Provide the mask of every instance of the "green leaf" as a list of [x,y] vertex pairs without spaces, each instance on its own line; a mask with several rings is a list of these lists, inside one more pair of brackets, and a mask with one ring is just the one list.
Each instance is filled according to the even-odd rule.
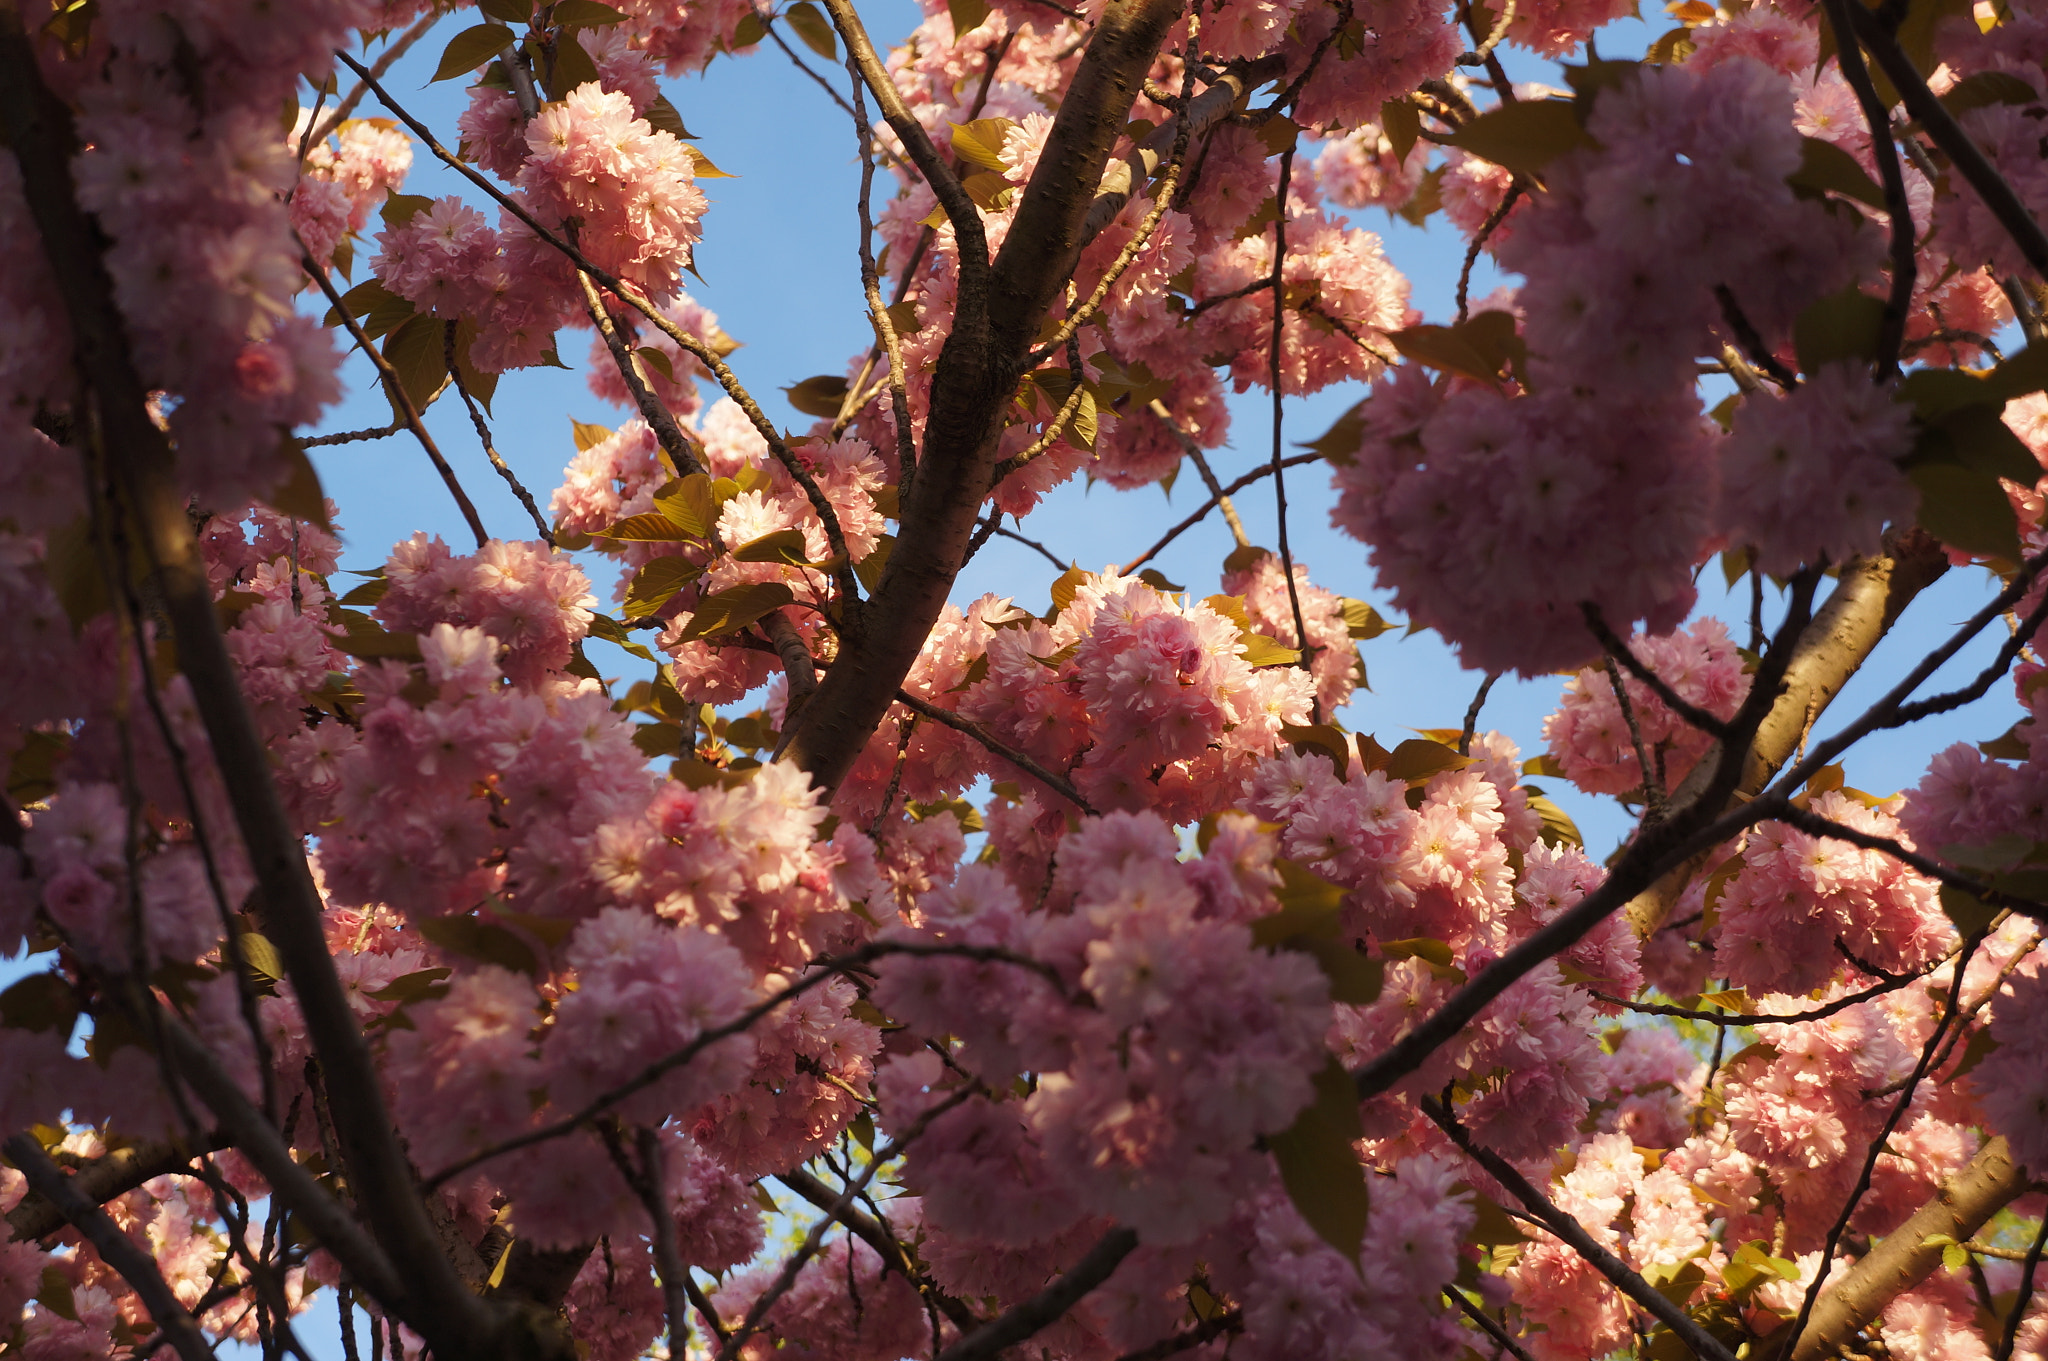
[[862,585],[871,593],[878,588],[882,576],[897,540],[895,535],[884,534],[878,538],[875,547],[866,558],[855,564],[855,574]]
[[416,409],[423,411],[447,379],[445,321],[419,313],[408,319],[385,339],[382,349],[383,356],[395,372],[401,387]]
[[633,729],[631,739],[637,750],[651,759],[682,756],[684,747],[684,735],[681,729],[667,724],[636,724]]
[[964,164],[972,164],[1000,176],[1005,176],[1009,168],[1002,157],[1001,151],[1008,132],[1019,125],[1009,118],[982,118],[963,124],[952,124],[952,145],[957,159]]
[[498,965],[531,976],[538,972],[539,964],[530,946],[513,932],[495,924],[483,922],[472,916],[450,916],[417,918],[418,930],[431,942],[448,952],[481,962]]
[[693,135],[687,129],[678,110],[666,96],[658,96],[641,116],[656,130],[668,132],[679,140],[686,141],[693,140]]
[[582,422],[571,417],[572,428],[575,445],[578,452],[583,452],[613,437],[614,431],[609,428],[594,424]]
[[478,10],[487,17],[508,24],[527,24],[531,22],[533,10],[529,0],[478,0]]
[[1881,300],[1861,292],[1853,284],[1811,304],[1800,313],[1794,324],[1794,343],[1801,371],[1810,375],[1825,363],[1849,360],[1866,363],[1875,356],[1884,307]]
[[1377,1000],[1383,988],[1385,961],[1371,958],[1352,946],[1340,941],[1302,934],[1282,942],[1282,947],[1308,954],[1315,959],[1329,982],[1331,1000],[1353,1005],[1368,1005]]
[[1645,1282],[1673,1304],[1683,1310],[1690,1302],[1693,1294],[1705,1278],[1704,1269],[1696,1258],[1676,1264],[1659,1263],[1648,1268],[1644,1273]]
[[656,492],[654,499],[656,509],[692,539],[708,540],[717,523],[720,505],[710,477],[703,473],[694,473],[669,483]]
[[1156,569],[1146,568],[1139,573],[1139,578],[1154,589],[1165,594],[1177,594],[1185,591],[1186,587],[1172,582]]
[[70,1281],[59,1266],[46,1266],[41,1272],[36,1302],[56,1315],[74,1323],[79,1321]]
[[390,193],[380,209],[380,216],[387,226],[398,227],[405,225],[420,212],[430,210],[435,200],[426,196]]
[[409,1005],[416,1002],[433,999],[446,993],[445,980],[451,976],[452,970],[446,967],[435,967],[416,971],[403,975],[381,988],[366,994],[372,1000]]
[[1943,1247],[1942,1254],[1943,1268],[1950,1273],[1960,1272],[1968,1266],[1969,1254],[1963,1246],[1953,1241]]
[[288,470],[282,483],[263,499],[273,509],[288,516],[317,525],[323,529],[331,529],[326,511],[325,498],[317,472],[298,439],[286,434],[280,445],[278,457]]
[[655,663],[656,658],[648,648],[634,640],[621,623],[604,614],[593,614],[589,628],[590,635],[610,642],[642,660]]
[[380,576],[364,582],[352,589],[340,598],[340,604],[347,606],[374,607],[388,591],[391,584],[389,580]]
[[1298,1212],[1318,1235],[1355,1264],[1370,1214],[1370,1196],[1362,1166],[1352,1145],[1362,1135],[1356,1092],[1350,1076],[1333,1056],[1314,1078],[1315,1098],[1286,1131],[1268,1136],[1267,1143],[1274,1157],[1284,1186]]
[[808,0],[798,0],[783,16],[802,41],[814,52],[827,61],[836,62],[838,58],[836,34],[830,21]]
[[1344,597],[1341,602],[1343,617],[1346,623],[1348,636],[1355,640],[1369,640],[1375,638],[1397,626],[1378,614],[1375,608],[1365,601]]
[[323,325],[332,326],[340,324],[343,310],[350,316],[360,318],[363,330],[371,340],[380,339],[413,315],[415,310],[411,302],[390,293],[381,280],[373,277],[344,293],[342,312],[330,307],[323,321]]
[[1715,1006],[1744,1015],[1755,1015],[1757,1009],[1744,988],[1724,990],[1705,992],[1700,995],[1700,1000],[1703,1005]]
[[1463,374],[1498,388],[1502,368],[1519,364],[1526,359],[1526,346],[1518,334],[1513,316],[1505,312],[1491,311],[1476,314],[1466,322],[1455,326],[1420,325],[1389,333],[1388,338],[1405,358],[1437,369]]
[[1953,116],[1975,109],[1995,104],[2026,105],[2037,102],[2039,97],[2033,86],[2023,78],[2011,71],[1987,70],[1975,73],[1956,82],[1939,100]]
[[1364,403],[1360,402],[1352,407],[1323,434],[1316,439],[1302,443],[1299,447],[1310,449],[1332,464],[1347,465],[1353,463],[1362,437],[1364,424]]
[[588,51],[579,43],[571,39],[554,43],[552,64],[546,84],[550,98],[558,100],[585,84],[600,83],[600,76]]
[[621,607],[628,618],[646,618],[658,614],[680,590],[702,574],[703,568],[680,557],[663,557],[650,562],[635,575],[628,587]]
[[667,515],[657,511],[633,515],[608,527],[597,536],[620,541],[641,542],[684,542],[696,538]]
[[70,982],[57,972],[42,972],[29,974],[0,993],[0,1027],[30,1031],[48,1031],[68,1038],[73,1029],[80,1010],[75,992]]
[[1380,125],[1388,138],[1396,163],[1405,162],[1420,136],[1421,118],[1419,109],[1409,100],[1403,98],[1383,102],[1380,113]]
[[694,179],[738,178],[736,176],[724,171],[714,164],[708,156],[692,143],[685,143],[683,149],[692,161]]
[[1424,781],[1440,771],[1461,769],[1470,764],[1471,759],[1458,753],[1454,748],[1433,740],[1418,738],[1404,741],[1392,751],[1386,770],[1390,778],[1414,784]]
[[1279,859],[1274,862],[1282,877],[1282,884],[1275,894],[1280,910],[1254,920],[1250,927],[1256,944],[1270,948],[1304,935],[1333,940],[1338,932],[1338,915],[1343,903],[1344,889],[1292,860]]
[[467,28],[456,34],[445,47],[430,83],[450,79],[470,72],[482,66],[502,52],[514,41],[515,35],[510,28],[498,23],[484,23]]
[[793,601],[794,596],[789,587],[781,582],[749,583],[730,588],[703,599],[678,640],[684,642],[731,632],[754,622],[774,610]]
[[1960,933],[1966,937],[1976,935],[1988,929],[1999,910],[1983,902],[1974,895],[1953,886],[1944,885],[1938,890],[1941,907]]
[[1801,165],[1785,179],[1787,184],[1811,197],[1822,197],[1828,192],[1837,193],[1880,211],[1887,208],[1883,192],[1849,153],[1833,143],[1813,137],[1802,137]]
[[262,934],[255,932],[243,932],[238,935],[237,942],[244,962],[251,971],[263,978],[274,981],[286,978],[285,966],[275,946]]
[[813,566],[806,558],[805,537],[801,530],[791,528],[770,532],[731,550],[731,557],[736,561],[780,563],[798,567]]
[[1050,589],[1050,595],[1055,611],[1063,612],[1072,605],[1079,587],[1088,578],[1088,574],[1077,568],[1071,568],[1054,581]]
[[823,419],[836,419],[848,390],[847,380],[843,376],[818,375],[783,389],[790,405],[804,414]]
[[1297,753],[1306,754],[1310,751],[1319,751],[1330,757],[1339,780],[1347,779],[1351,755],[1350,738],[1332,724],[1309,725],[1282,725],[1280,735],[1294,746]]
[[597,0],[554,0],[551,11],[555,24],[562,28],[601,27],[620,23],[627,17],[622,12]]
[[469,317],[457,321],[455,339],[456,373],[466,391],[489,416],[500,374],[477,369],[471,357],[471,351],[478,332],[477,322]]
[[953,26],[955,43],[960,42],[966,34],[981,26],[991,12],[987,0],[947,0],[948,12]]
[[1436,966],[1447,968],[1453,967],[1453,956],[1450,946],[1442,940],[1424,937],[1418,937],[1379,943],[1381,951],[1386,957],[1398,959],[1415,958]]
[[1987,1025],[1974,1030],[1963,1049],[1962,1057],[1948,1075],[1948,1081],[1952,1083],[1963,1077],[1999,1046],[1992,1037],[1989,1029]]
[[667,353],[651,346],[642,346],[634,352],[644,368],[651,372],[659,373],[664,380],[673,383],[675,379],[672,362]]
[[1546,99],[1517,101],[1488,112],[1461,127],[1447,142],[1473,155],[1516,172],[1536,176],[1554,159],[1579,147],[1593,145],[1582,125],[1574,102]]
[[2044,474],[2040,463],[2001,417],[2003,402],[1994,401],[1983,404],[1963,405],[1922,420],[1908,466],[1921,461],[1945,462],[1968,468],[1988,478],[2009,480],[2029,488]]
[[340,624],[348,631],[333,644],[340,651],[358,658],[390,658],[414,662],[421,660],[417,636],[389,632],[369,616],[358,611],[343,608],[336,611],[335,622]]
[[1924,462],[1906,469],[1921,494],[1917,524],[1943,543],[1973,554],[2018,561],[2021,553],[2012,507],[1995,478],[1946,462]]
[[1563,809],[1541,792],[1532,790],[1527,793],[1527,805],[1538,813],[1541,820],[1540,837],[1548,845],[1554,847],[1565,844],[1584,847],[1583,836],[1573,820]]
[[1243,636],[1241,655],[1248,665],[1255,668],[1279,665],[1291,665],[1300,661],[1301,653],[1262,633],[1254,632]]

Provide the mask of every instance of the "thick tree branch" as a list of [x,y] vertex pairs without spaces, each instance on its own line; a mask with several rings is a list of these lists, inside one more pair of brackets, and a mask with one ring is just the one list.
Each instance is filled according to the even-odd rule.
[[2028,1187],[2027,1173],[2014,1162],[2003,1136],[1992,1139],[1961,1172],[1947,1182],[1899,1228],[1886,1236],[1817,1301],[1790,1361],[1817,1361],[1835,1355],[1894,1298],[1928,1277],[1942,1263],[1942,1239],[1964,1242]]
[[[1919,530],[1891,536],[1883,557],[1856,560],[1842,569],[1836,589],[1802,637],[1785,669],[1784,689],[1750,741],[1732,795],[1739,797],[1759,794],[1799,748],[1815,720],[1863,664],[1909,602],[1947,571],[1948,560],[1938,544]],[[1630,902],[1627,910],[1633,930],[1644,939],[1659,928],[1702,864],[1693,862],[1675,868]],[[1702,761],[1670,796],[1674,806],[1696,798],[1711,777],[1714,761]]]
[[[231,1145],[223,1134],[210,1135],[197,1151],[179,1143],[152,1143],[113,1149],[72,1172],[68,1182],[74,1193],[99,1206],[157,1177],[188,1171],[194,1158],[201,1152],[217,1151]],[[41,1239],[59,1230],[67,1220],[61,1210],[50,1201],[33,1191],[5,1216],[14,1241]]]
[[53,1207],[90,1243],[101,1259],[125,1279],[158,1324],[163,1337],[184,1361],[212,1361],[212,1351],[194,1319],[171,1291],[150,1253],[122,1232],[100,1205],[79,1189],[30,1135],[18,1134],[5,1139],[4,1150],[9,1161],[23,1174],[32,1189]]
[[[178,659],[208,735],[256,881],[265,933],[279,951],[331,1089],[348,1175],[378,1243],[391,1257],[389,1306],[429,1339],[436,1353],[452,1361],[501,1342],[492,1313],[467,1292],[439,1250],[394,1132],[372,1056],[329,956],[322,924],[322,902],[307,870],[304,849],[273,784],[267,749],[245,704],[216,619],[213,594],[184,503],[171,477],[172,455],[164,436],[149,416],[146,387],[135,368],[100,250],[101,235],[74,198],[69,161],[75,142],[69,110],[44,87],[17,9],[0,7],[0,101],[29,206],[70,322],[77,368],[91,390],[111,479],[135,523],[175,637]],[[241,1143],[254,1131],[201,1093]],[[356,1272],[368,1285],[375,1273]]]
[[[945,604],[968,548],[996,467],[1005,414],[1043,317],[1070,278],[1081,247],[1080,229],[1111,149],[1165,34],[1179,14],[1179,0],[1108,0],[988,280],[986,307],[979,306],[964,277],[952,329],[935,366],[918,476],[902,508],[901,533],[866,613],[870,627],[843,652],[806,708],[805,722],[785,754],[828,790],[844,777],[886,714]],[[832,0],[836,17],[852,13],[846,0]]]

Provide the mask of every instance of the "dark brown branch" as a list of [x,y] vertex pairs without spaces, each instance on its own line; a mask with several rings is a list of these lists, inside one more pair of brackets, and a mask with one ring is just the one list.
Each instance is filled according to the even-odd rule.
[[2048,237],[2009,184],[1929,88],[1893,35],[1868,11],[1849,4],[1846,15],[1850,27],[1901,96],[1906,109],[1988,207],[2038,275],[2048,278]]
[[1896,377],[1917,271],[1915,233],[1889,112],[1875,89],[1849,18],[1845,0],[1821,0],[1835,38],[1838,67],[1856,97],[1868,125],[1872,155],[1877,164],[1889,222],[1891,281],[1877,337],[1878,378]]
[[1109,1230],[1081,1259],[1030,1300],[1024,1301],[959,1340],[939,1354],[935,1361],[989,1361],[1008,1348],[1029,1339],[1061,1316],[1111,1276],[1119,1264],[1138,1246],[1137,1234],[1129,1228],[1119,1227]]
[[1809,621],[1808,608],[1818,573],[1808,572],[1795,579],[1788,610],[1776,640],[1761,661],[1749,696],[1731,724],[1731,740],[1695,771],[1701,781],[1683,800],[1673,799],[1658,817],[1647,817],[1602,884],[1486,967],[1432,1013],[1352,1076],[1361,1101],[1378,1096],[1411,1074],[1517,980],[1581,938],[1607,916],[1656,883],[1657,879],[1752,823],[1767,818],[1782,801],[1752,803],[1717,816],[1740,776],[1753,734],[1775,714],[1772,703]]
[[453,470],[424,426],[420,410],[404,387],[394,368],[378,350],[353,316],[323,269],[316,265],[300,241],[302,268],[320,288],[360,349],[376,369],[390,401],[401,422],[413,434],[453,497],[479,548],[488,543],[490,538],[474,506]]
[[1686,1313],[1681,1302],[1668,1299],[1593,1238],[1575,1218],[1557,1208],[1506,1159],[1477,1143],[1449,1111],[1432,1098],[1422,1098],[1421,1108],[1458,1146],[1518,1200],[1533,1218],[1575,1251],[1636,1304],[1672,1330],[1702,1361],[1734,1361],[1733,1354]]
[[1749,364],[1785,389],[1798,386],[1798,378],[1771,351],[1739,305],[1731,289],[1726,284],[1717,284],[1714,289],[1725,322]]
[[612,357],[615,367],[641,415],[680,476],[705,473],[704,467],[697,457],[695,444],[682,430],[674,416],[653,392],[638,369],[635,355],[618,328],[588,272],[579,272],[579,282],[584,294],[586,311]]
[[[75,144],[69,111],[44,86],[18,10],[0,9],[0,101],[33,219],[70,323],[76,363],[92,391],[113,485],[136,525],[219,769],[255,876],[264,932],[278,949],[333,1092],[348,1174],[390,1267],[356,1260],[320,1230],[356,1228],[327,1193],[305,1178],[313,1196],[335,1210],[326,1227],[303,1204],[293,1206],[361,1283],[390,1287],[388,1302],[449,1361],[504,1347],[496,1317],[468,1294],[437,1248],[384,1102],[377,1070],[326,947],[320,897],[312,882],[301,843],[273,784],[267,749],[242,698],[235,668],[219,631],[211,587],[184,503],[171,477],[172,453],[148,411],[146,387],[135,368],[100,250],[101,233],[77,205],[68,164]],[[203,1097],[244,1147],[268,1125],[230,1082]],[[181,1055],[180,1068],[189,1074],[201,1066]],[[285,1170],[262,1167],[273,1180]]]
[[1088,815],[1095,816],[1097,812],[1068,780],[1047,768],[1033,758],[998,741],[980,725],[953,712],[928,703],[904,691],[898,691],[897,700],[918,714],[970,736],[991,753],[1027,772]]
[[[1265,464],[1245,474],[1221,490],[1221,495],[1215,495],[1184,520],[1173,527],[1154,545],[1120,569],[1121,574],[1130,575],[1165,549],[1174,540],[1197,524],[1230,495],[1272,475],[1272,465]],[[1282,467],[1293,467],[1321,460],[1321,454],[1304,454],[1287,457],[1282,463]]]
[[98,1204],[72,1184],[72,1179],[54,1163],[30,1135],[18,1134],[5,1139],[4,1150],[9,1161],[22,1173],[31,1188],[54,1208],[90,1243],[101,1259],[125,1279],[161,1329],[161,1337],[186,1361],[213,1361],[212,1352],[193,1317],[176,1298],[149,1253],[127,1236]]
[[1471,743],[1476,733],[1477,723],[1488,695],[1502,673],[1490,671],[1483,679],[1467,709],[1461,729],[1457,750],[1460,755],[1469,755]]
[[[914,486],[902,504],[901,531],[869,606],[865,636],[850,639],[806,709],[805,722],[785,754],[828,790],[841,781],[884,718],[947,602],[971,540],[997,463],[1006,412],[1046,312],[1072,276],[1082,243],[1080,231],[1110,152],[1123,128],[1140,83],[1179,12],[1179,0],[1107,0],[982,294],[962,280],[951,331],[934,368],[923,449]],[[836,14],[850,12],[847,0],[833,0]]]
[[[116,1148],[74,1170],[68,1182],[74,1192],[99,1206],[157,1177],[187,1171],[197,1153],[178,1142]],[[14,1241],[41,1239],[57,1231],[66,1221],[60,1209],[38,1194],[31,1193],[5,1216]],[[216,1134],[207,1137],[198,1152],[216,1151],[231,1145],[224,1135]]]
[[1459,1307],[1461,1312],[1476,1323],[1500,1347],[1521,1361],[1533,1361],[1532,1357],[1502,1326],[1466,1297],[1461,1289],[1454,1285],[1445,1288],[1444,1295]]
[[[1457,322],[1461,325],[1467,320],[1468,314],[1470,279],[1486,243],[1512,210],[1523,190],[1524,181],[1519,175],[1511,181],[1500,202],[1488,215],[1470,241],[1462,264],[1455,294]],[[1513,11],[1513,0],[1509,0],[1503,19]]]
[[488,424],[478,404],[463,382],[455,349],[457,322],[446,322],[444,326],[444,355],[450,382],[462,400],[488,459],[529,514],[541,538],[551,548],[555,547],[554,534],[533,497],[495,447]]
[[824,0],[826,9],[888,125],[902,143],[911,162],[931,189],[954,229],[959,248],[962,298],[971,289],[980,290],[989,270],[987,241],[980,213],[925,129],[909,108],[877,52],[850,0]]
[[1138,1350],[1123,1354],[1117,1361],[1157,1361],[1203,1345],[1227,1333],[1240,1333],[1244,1325],[1241,1310],[1233,1308],[1222,1312]]

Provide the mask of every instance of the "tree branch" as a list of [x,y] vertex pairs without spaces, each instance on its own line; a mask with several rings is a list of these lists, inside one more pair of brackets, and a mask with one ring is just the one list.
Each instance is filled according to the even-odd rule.
[[[335,1108],[349,1175],[375,1236],[396,1269],[380,1273],[389,1303],[451,1361],[501,1342],[496,1318],[464,1289],[436,1245],[384,1102],[377,1070],[326,947],[320,897],[308,872],[303,848],[273,785],[268,751],[241,696],[236,670],[219,631],[209,579],[172,472],[172,451],[147,410],[147,389],[135,368],[100,250],[102,237],[75,199],[69,163],[75,141],[69,110],[45,88],[17,9],[0,7],[0,100],[33,219],[70,323],[76,363],[93,396],[114,488],[133,517],[170,622],[181,669],[187,676],[255,876],[265,931],[277,948],[301,1008],[309,1038],[336,1093]],[[253,1109],[237,1118],[207,1099],[241,1144],[266,1123]],[[350,1263],[350,1269],[366,1286],[380,1276]],[[242,1099],[231,1083],[217,1097]]]
[[921,715],[968,735],[993,754],[1027,772],[1091,817],[1098,813],[1067,779],[1053,772],[1027,754],[1009,747],[993,737],[980,725],[953,712],[931,704],[904,691],[899,691],[895,700]]
[[981,291],[989,269],[987,241],[980,213],[955,174],[909,108],[875,48],[850,0],[824,0],[824,5],[866,84],[874,95],[885,121],[903,144],[912,163],[930,187],[954,229],[959,248],[961,276],[959,287],[963,304],[970,290]]
[[82,1192],[30,1135],[16,1134],[6,1139],[3,1147],[9,1161],[23,1174],[31,1188],[53,1207],[90,1243],[102,1260],[126,1280],[160,1327],[162,1335],[184,1361],[213,1361],[213,1353],[192,1315],[182,1306],[157,1268],[151,1255],[122,1232],[100,1205]]
[[[72,1171],[68,1183],[74,1193],[98,1206],[157,1177],[188,1171],[197,1154],[231,1146],[225,1134],[210,1134],[197,1152],[180,1143],[141,1144],[112,1150]],[[33,1192],[5,1215],[14,1241],[43,1239],[61,1228],[66,1219],[61,1209],[45,1198]]]
[[1030,1300],[1024,1301],[959,1340],[939,1354],[935,1361],[987,1361],[1010,1347],[1027,1340],[1054,1321],[1112,1275],[1120,1262],[1138,1247],[1136,1232],[1119,1226],[1108,1231],[1083,1258]]
[[1935,95],[1891,33],[1870,12],[1857,5],[1845,6],[1849,26],[1894,86],[1908,111],[1992,212],[2037,274],[2048,277],[2048,237],[2013,189]]
[[1426,1115],[1443,1130],[1459,1148],[1485,1169],[1499,1184],[1520,1200],[1529,1214],[1570,1247],[1640,1307],[1671,1329],[1702,1361],[1736,1361],[1732,1353],[1687,1314],[1681,1304],[1660,1293],[1621,1260],[1598,1243],[1575,1218],[1556,1207],[1506,1159],[1474,1141],[1458,1120],[1433,1098],[1424,1097],[1420,1104]]
[[1964,1242],[2028,1187],[2026,1172],[2014,1162],[2004,1136],[1992,1138],[1974,1158],[1903,1224],[1879,1241],[1834,1287],[1819,1297],[1790,1361],[1817,1361],[1835,1355],[1892,1300],[1928,1277],[1941,1264],[1944,1238]]

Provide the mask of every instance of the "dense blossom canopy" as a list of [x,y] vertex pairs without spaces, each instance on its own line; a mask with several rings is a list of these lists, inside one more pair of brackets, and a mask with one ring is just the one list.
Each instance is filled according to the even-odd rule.
[[[1614,0],[926,1],[916,30],[881,52],[849,0],[486,0],[462,16],[421,0],[5,0],[0,27],[0,951],[33,958],[0,999],[0,1357],[201,1357],[224,1336],[302,1356],[292,1320],[332,1291],[346,1356],[984,1361],[1013,1346],[1050,1361],[1530,1357],[2048,1359],[2048,952],[2048,233],[2048,8],[2001,1],[1687,0],[1643,61],[1597,55]],[[672,78],[767,47],[846,58],[843,135],[859,152],[864,338],[843,371],[798,385],[799,435],[764,412],[715,317],[686,291],[695,245],[720,230]],[[1191,463],[1237,538],[1207,595],[1133,562],[1049,573],[1049,597],[950,594],[965,561],[1068,480],[1168,485]],[[350,348],[372,354],[394,420],[460,502],[476,544],[415,533],[352,583],[303,437],[337,402]],[[577,425],[558,484],[524,500],[535,537],[492,537],[419,412],[459,402],[489,449],[491,397],[523,371],[582,356],[616,426]],[[1358,646],[1394,625],[1332,582],[1381,596],[1487,680],[1462,723],[1386,747],[1343,721],[1369,707]],[[1356,560],[1317,566],[1249,542],[1230,497],[1284,472],[1281,399],[1337,389],[1355,404],[1313,447]],[[1948,570],[1985,581],[1982,611],[1860,717],[1821,716],[1920,590]],[[1915,786],[1882,796],[1846,784],[1858,740],[1990,695],[2018,705],[2009,734],[1935,753]],[[1365,208],[1432,223],[1466,252],[1455,316],[1426,323]],[[430,33],[442,78],[475,77],[453,127],[426,127],[376,77]],[[1563,677],[1537,753],[1482,724],[1485,687],[1502,673]],[[1274,403],[1272,463],[1225,489],[1207,459],[1232,437],[1226,390]],[[1604,863],[1532,775],[1619,800],[1640,818]],[[1998,655],[1972,686],[1930,698],[1928,676],[1986,629]],[[1747,619],[1697,615],[1703,571],[1753,600]],[[426,156],[462,172],[460,195],[405,192]],[[1554,58],[1561,87],[1511,82],[1501,56]],[[1483,253],[1515,282],[1470,298]]]

